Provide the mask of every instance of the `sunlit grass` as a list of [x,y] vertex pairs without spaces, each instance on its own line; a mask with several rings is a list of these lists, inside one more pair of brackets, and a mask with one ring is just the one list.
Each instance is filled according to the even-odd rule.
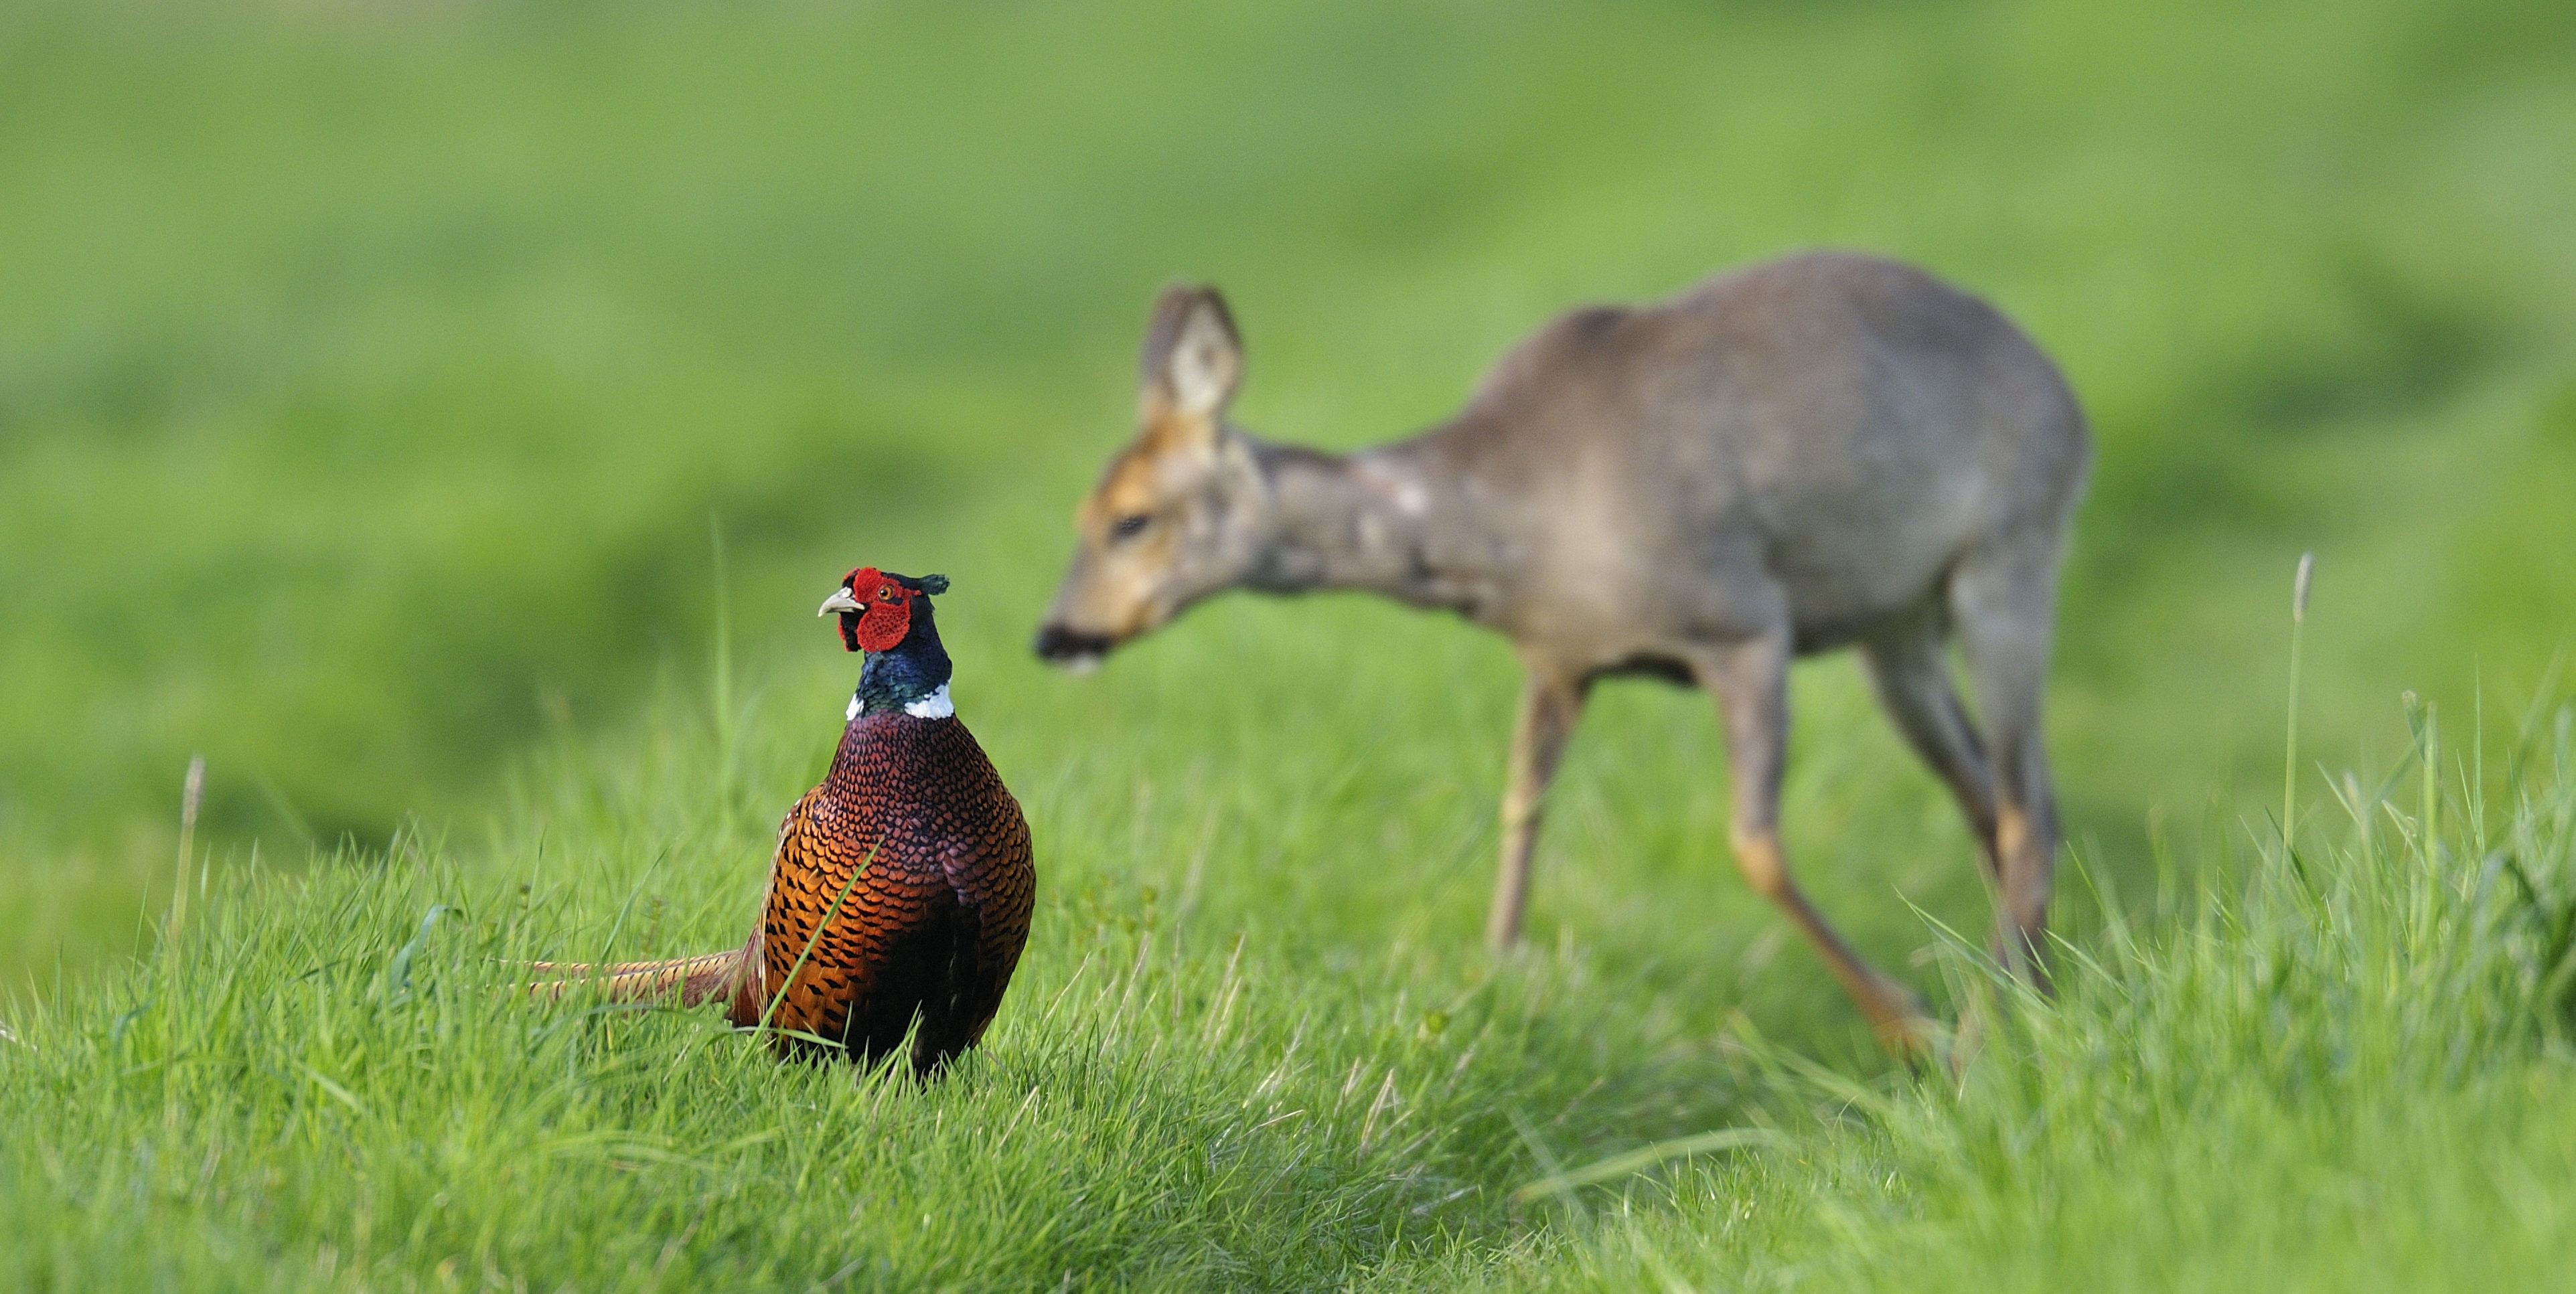
[[2537,1289],[2557,1283],[2576,1248],[2569,1143],[2576,1134],[2576,1068],[2570,1068],[2570,924],[2576,920],[2576,751],[2565,710],[2519,744],[2515,773],[2486,791],[2468,774],[2475,761],[2442,761],[2429,802],[2411,768],[2373,790],[2346,776],[2334,810],[2302,835],[2296,861],[2268,846],[2128,908],[2104,893],[2104,926],[2061,960],[2060,1000],[2033,1001],[1964,959],[1953,967],[2008,1002],[1961,1081],[1864,1086],[1766,1046],[1782,1091],[1804,1092],[1821,1122],[1775,1147],[1715,1156],[1567,1207],[1565,1241],[1500,1263],[1408,1272],[1388,1287],[1741,1288],[1783,1283],[1853,1289]]
[[[140,5],[35,2],[0,16],[0,1026],[0,1287],[50,1289],[2537,1288],[2571,1269],[2576,796],[2547,668],[2576,622],[2576,289],[2573,8],[2561,3],[2090,6],[1264,5],[973,7]],[[1784,831],[1800,880],[1860,947],[1983,1029],[1964,1081],[1892,1073],[1827,977],[1727,861],[1722,745],[1705,695],[1623,682],[1599,691],[1553,800],[1523,956],[1479,949],[1515,666],[1493,636],[1361,598],[1219,599],[1080,682],[1041,669],[1024,646],[1070,542],[1065,515],[1126,428],[1136,330],[1165,278],[1219,281],[1248,334],[1247,426],[1338,448],[1394,437],[1447,413],[1505,344],[1571,303],[1665,294],[1718,267],[1818,243],[1911,257],[1995,300],[2065,364],[2102,445],[2066,574],[2051,736],[2071,822],[2057,1003],[2019,1000],[1975,959],[1987,908],[1959,815],[1878,718],[1848,659],[1802,665]],[[1032,949],[985,1050],[930,1089],[772,1061],[707,1015],[520,1001],[513,962],[703,952],[741,939],[779,815],[827,759],[853,668],[810,608],[856,562],[944,573],[960,709],[1029,811],[1042,880]],[[2285,576],[2307,548],[2321,557],[2288,752]],[[183,770],[202,751],[209,781],[183,926],[172,932]]]
[[[2326,562],[2308,668],[2317,743],[2400,745],[2382,698],[2398,688],[2528,694],[2569,624],[2576,253],[2563,235],[2576,104],[2561,3],[2061,9],[2020,5],[1767,7],[1123,4],[1074,12],[623,6],[526,14],[467,4],[423,16],[299,4],[146,20],[117,5],[36,3],[0,25],[0,607],[0,965],[12,980],[131,951],[138,913],[164,907],[181,770],[208,756],[207,838],[285,866],[348,838],[379,847],[406,818],[472,823],[513,758],[564,717],[582,734],[624,729],[663,668],[699,669],[711,644],[709,515],[729,534],[742,660],[780,660],[813,580],[861,561],[968,572],[996,711],[1066,706],[1015,661],[1069,545],[1065,514],[1127,428],[1132,349],[1153,289],[1175,275],[1222,283],[1248,334],[1247,425],[1339,448],[1398,436],[1448,412],[1507,343],[1571,303],[1666,294],[1719,267],[1820,243],[1915,258],[1996,301],[2065,364],[2102,444],[2067,573],[2053,729],[2072,820],[2123,871],[2142,866],[2147,812],[2193,813],[2214,788],[2278,794],[2279,571],[2307,547]],[[1281,673],[1378,624],[1325,601],[1244,637],[1193,616],[1181,639]],[[1439,687],[1390,650],[1351,669]],[[1490,796],[1498,766],[1457,764],[1450,775]]]
[[[589,1288],[800,1287],[831,1277],[879,1288],[1246,1284],[1309,1289],[1387,1256],[1503,1225],[1523,1156],[1515,1120],[1574,1145],[1726,1117],[1737,1076],[1666,1009],[1613,1010],[1661,992],[1647,976],[1609,977],[1572,949],[1493,966],[1470,945],[1339,947],[1296,922],[1260,922],[1257,869],[1305,840],[1201,836],[1178,879],[1158,870],[1169,847],[1136,836],[1129,803],[1073,807],[1023,786],[1051,823],[1037,933],[1005,1014],[974,1059],[928,1090],[834,1066],[782,1065],[705,1013],[530,1003],[510,991],[516,961],[651,953],[739,938],[767,828],[697,789],[721,747],[710,725],[683,714],[599,771],[573,749],[529,774],[521,804],[488,845],[402,836],[388,854],[337,856],[299,877],[226,871],[186,932],[96,988],[21,1005],[0,1070],[10,1122],[0,1188],[6,1283],[71,1288],[120,1283],[342,1287],[487,1279]],[[753,740],[756,782],[786,775],[808,743]]]
[[[289,876],[222,868],[185,929],[113,976],[12,1007],[0,1065],[0,1282],[16,1287],[501,1288],[889,1288],[1735,1287],[1791,1279],[1825,1288],[2169,1288],[2176,1284],[2394,1289],[2540,1280],[2576,1254],[2567,1037],[2576,971],[2576,759],[2566,710],[2483,759],[2401,768],[2373,788],[2338,772],[2335,807],[2308,813],[2295,862],[2248,824],[2229,851],[2135,896],[2080,868],[2061,907],[2060,999],[2041,1002],[1991,974],[1975,947],[1889,901],[1855,924],[1879,936],[1908,922],[1979,1038],[1959,1079],[1819,1064],[1858,1040],[1848,1009],[1783,988],[1822,979],[1799,949],[1743,983],[1713,941],[1615,950],[1560,933],[1501,963],[1475,949],[1470,880],[1409,899],[1336,862],[1372,915],[1318,919],[1336,905],[1278,870],[1333,853],[1332,832],[1289,800],[1235,802],[1138,778],[1122,803],[1068,798],[1061,778],[1018,776],[1043,837],[1041,905],[1029,957],[985,1048],[939,1084],[776,1061],[707,1012],[526,1001],[513,991],[520,960],[698,951],[739,938],[768,828],[750,805],[814,756],[783,721],[746,728],[736,797],[703,794],[728,744],[681,694],[633,744],[541,759],[484,841],[411,836]],[[1827,811],[1871,800],[1871,778],[1828,778],[1805,793]],[[1759,910],[1667,890],[1635,897],[1752,923]],[[1609,889],[1660,883],[1577,848]]]

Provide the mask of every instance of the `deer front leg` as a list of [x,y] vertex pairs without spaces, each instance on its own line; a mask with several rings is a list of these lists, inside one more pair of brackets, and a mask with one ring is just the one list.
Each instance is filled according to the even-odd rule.
[[1501,815],[1501,850],[1498,879],[1487,928],[1487,943],[1497,951],[1510,949],[1519,939],[1526,903],[1530,870],[1543,812],[1544,799],[1581,710],[1586,688],[1561,672],[1532,665],[1526,681],[1512,743]]

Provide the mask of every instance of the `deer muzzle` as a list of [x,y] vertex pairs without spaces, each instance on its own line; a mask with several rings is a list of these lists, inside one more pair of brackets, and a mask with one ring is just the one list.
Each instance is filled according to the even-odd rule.
[[1096,667],[1114,644],[1108,635],[1079,631],[1061,624],[1049,624],[1041,627],[1032,643],[1033,650],[1041,659],[1078,674],[1087,673]]

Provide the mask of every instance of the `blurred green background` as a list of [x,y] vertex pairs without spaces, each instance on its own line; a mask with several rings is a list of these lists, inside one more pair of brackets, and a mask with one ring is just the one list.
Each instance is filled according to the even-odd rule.
[[[2546,692],[2576,606],[2576,5],[2537,3],[1088,5],[279,3],[224,6],[25,0],[0,8],[0,972],[16,983],[125,952],[167,893],[182,768],[203,751],[217,857],[301,865],[315,843],[385,841],[403,822],[472,837],[533,750],[605,751],[656,715],[740,686],[827,744],[851,668],[810,607],[854,563],[946,572],[961,703],[1016,783],[1054,794],[1145,795],[1149,781],[1093,783],[1099,750],[1144,749],[1199,788],[1367,775],[1426,796],[1456,937],[1472,939],[1513,691],[1508,652],[1470,628],[1352,598],[1212,604],[1085,682],[1043,672],[1023,647],[1070,546],[1069,510],[1130,427],[1133,348],[1156,287],[1177,276],[1222,284],[1247,335],[1246,426],[1338,448],[1393,438],[1445,415],[1502,347],[1568,305],[1670,294],[1715,269],[1819,244],[1912,258],[1998,303],[2063,364],[2095,420],[2100,462],[2067,571],[2051,728],[2073,836],[2113,871],[2142,866],[2150,822],[2278,784],[2291,566],[2319,552],[2304,743],[2337,765],[2398,750],[2401,687],[2505,716]],[[1579,737],[1556,850],[1661,849],[1669,884],[1728,888],[1713,726],[1699,697],[1619,686]],[[1963,835],[1867,706],[1847,660],[1802,671],[1800,757],[1896,780],[1909,858],[1833,862],[1964,915],[1976,901]],[[1546,873],[1537,919],[1652,933],[1658,895],[1621,892],[1610,914],[1567,909],[1563,870]],[[1314,794],[1327,836],[1368,852],[1383,801]],[[1832,856],[1838,824],[1792,797],[1790,833]]]

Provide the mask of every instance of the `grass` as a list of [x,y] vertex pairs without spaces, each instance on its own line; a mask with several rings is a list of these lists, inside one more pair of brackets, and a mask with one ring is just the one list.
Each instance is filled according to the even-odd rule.
[[2432,835],[2412,789],[2394,778],[2371,794],[2348,782],[2340,826],[2308,833],[2295,860],[2269,848],[2190,894],[2132,915],[2106,899],[2108,922],[2057,1003],[2014,1002],[1989,1051],[1961,1082],[1876,1089],[1810,1070],[1799,1078],[1830,1126],[1787,1152],[1706,1164],[1592,1210],[1568,1248],[1509,1270],[1501,1285],[1736,1288],[1774,1283],[1860,1288],[2328,1289],[2539,1288],[2554,1282],[2576,1237],[2568,1212],[2570,907],[2570,730],[2564,710],[2526,773],[2507,782],[2510,804],[2489,804],[2456,780],[2445,796],[2462,829]]
[[[2398,749],[2390,692],[2531,694],[2567,638],[2576,464],[2576,250],[2564,236],[2576,79],[2542,56],[2570,36],[2562,4],[2186,6],[2147,16],[2013,4],[1702,9],[1640,2],[1588,7],[1130,5],[997,14],[456,5],[407,16],[303,5],[197,14],[52,2],[12,8],[0,52],[0,600],[0,971],[14,981],[132,951],[138,912],[162,909],[181,770],[205,754],[207,839],[272,863],[485,812],[513,755],[561,727],[613,738],[668,669],[699,677],[713,641],[709,517],[725,530],[744,661],[780,659],[817,573],[868,561],[959,572],[988,612],[975,645],[997,709],[1066,704],[1017,653],[1070,546],[1064,514],[1128,427],[1130,355],[1155,286],[1181,274],[1225,284],[1251,339],[1247,425],[1337,447],[1394,437],[1446,413],[1505,344],[1574,301],[1666,294],[1719,267],[1820,243],[1918,259],[1999,302],[2065,363],[2102,443],[2067,577],[2053,731],[2074,824],[2134,869],[2147,813],[2276,787],[2280,574],[2307,548],[2320,556],[2312,738],[2332,748]],[[1330,636],[1386,631],[1322,602],[1250,640],[1265,669],[1300,669]],[[1455,712],[1493,723],[1509,686]],[[1205,650],[1222,610],[1175,638]]]
[[[28,1014],[6,1063],[12,1111],[85,1109],[93,1124],[12,1126],[5,1197],[12,1285],[436,1284],[448,1275],[584,1287],[805,1286],[836,1274],[865,1288],[987,1288],[1075,1282],[1312,1286],[1495,1209],[1488,1184],[1516,1172],[1515,1116],[1680,1126],[1692,1115],[1628,1072],[1627,1060],[1666,1049],[1661,1079],[1715,1078],[1688,1108],[1723,1110],[1727,1076],[1655,1016],[1575,1027],[1620,993],[1577,957],[1542,955],[1498,972],[1454,945],[1322,951],[1243,916],[1271,886],[1199,871],[1222,825],[1191,840],[1137,841],[1129,805],[1081,806],[1023,778],[1033,818],[1052,824],[1042,922],[1005,1023],[963,1073],[926,1092],[829,1068],[777,1065],[703,1015],[533,1008],[506,992],[512,958],[699,945],[740,924],[764,825],[694,795],[719,747],[711,723],[681,722],[602,774],[570,751],[527,776],[525,800],[490,847],[464,850],[406,836],[390,858],[346,858],[307,877],[229,876],[198,928],[100,1000]],[[813,742],[753,740],[748,759],[761,783],[806,774]],[[150,1141],[97,1178],[74,1145]]]
[[[0,975],[0,1285],[63,1288],[1241,1287],[2531,1285],[2565,1267],[2569,814],[2564,739],[2480,740],[2475,697],[2542,697],[2576,616],[2576,243],[2571,9],[2551,3],[2164,6],[1110,5],[1073,9],[236,6],[219,13],[46,0],[0,23]],[[1889,1075],[1845,1002],[1726,866],[1722,757],[1704,696],[1621,683],[1595,700],[1553,801],[1525,957],[1478,952],[1514,666],[1498,640],[1358,598],[1217,602],[1078,683],[1038,668],[1024,644],[1070,544],[1064,515],[1127,428],[1131,352],[1154,286],[1178,275],[1223,283],[1249,336],[1248,426],[1341,448],[1440,417],[1507,342],[1574,301],[1665,294],[1718,267],[1817,243],[1903,254],[1995,299],[2065,363],[2102,447],[2067,573],[2051,734],[2082,870],[2061,906],[2066,996],[1999,1010],[1961,1088]],[[510,959],[698,952],[740,937],[779,812],[821,771],[852,668],[809,608],[854,563],[943,572],[960,707],[1030,812],[1043,878],[1030,960],[984,1055],[926,1093],[770,1062],[702,1016],[530,1008],[505,994]],[[1991,990],[1943,932],[1981,930],[1986,907],[1956,813],[1878,720],[1848,660],[1802,666],[1786,833],[1802,882],[1863,948],[1960,1011]],[[2405,776],[2375,796],[2281,770],[2289,572],[2317,551],[2295,755]],[[183,770],[208,759],[184,928],[168,939]],[[2273,805],[2303,814],[2296,864],[2277,854]]]
[[[2497,770],[2438,757],[2368,789],[2341,775],[2339,826],[2312,817],[2294,858],[2257,836],[2131,902],[2100,872],[2073,875],[2058,1001],[2033,1000],[1985,971],[1975,935],[1933,938],[1934,974],[1984,1030],[1960,1081],[1877,1072],[1848,1020],[1840,1038],[1761,981],[1732,1009],[1725,959],[1557,941],[1500,963],[1462,939],[1470,905],[1398,892],[1342,894],[1343,916],[1280,873],[1329,839],[1290,801],[1242,806],[1261,843],[1190,794],[1181,815],[1079,795],[1071,778],[1019,778],[1047,860],[1036,939],[988,1045],[938,1085],[776,1061],[705,1012],[528,1002],[511,992],[515,960],[700,950],[738,938],[764,832],[751,789],[807,774],[820,742],[764,737],[789,723],[746,725],[737,798],[712,797],[719,725],[675,702],[657,731],[609,757],[571,742],[529,765],[487,842],[413,836],[294,875],[222,871],[190,926],[112,980],[19,1008],[0,1056],[0,1282],[19,1288],[1544,1288],[2053,1288],[2542,1286],[2576,1253],[2575,1127],[2576,711],[2501,743]],[[1399,795],[1355,776],[1339,792],[1381,809]],[[1860,798],[1876,769],[1807,792]]]

